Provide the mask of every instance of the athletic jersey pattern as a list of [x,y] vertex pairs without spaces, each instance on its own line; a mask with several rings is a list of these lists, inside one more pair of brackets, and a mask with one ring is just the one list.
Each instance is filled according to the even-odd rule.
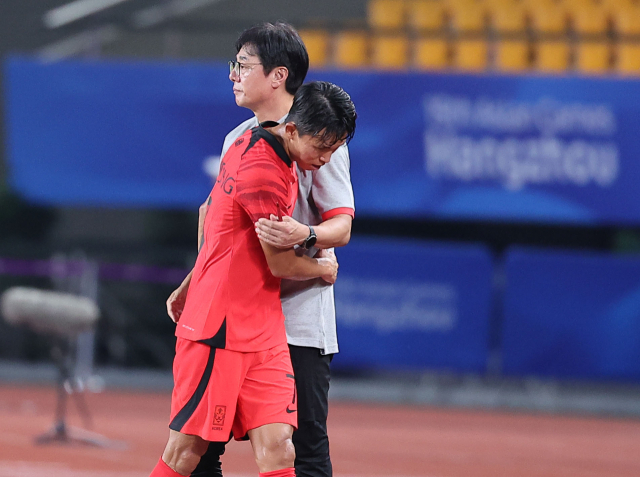
[[[339,352],[336,328],[336,313],[333,286],[320,279],[302,281],[282,280],[281,289],[281,298],[285,321],[288,343],[292,345],[319,348],[325,355]],[[303,224],[316,225],[338,214],[347,214],[353,217],[355,211],[354,196],[350,178],[350,159],[347,145],[343,145],[331,156],[331,161],[315,171],[303,171],[298,169],[298,197],[292,217]],[[255,116],[240,124],[225,137],[222,153],[222,157],[239,137],[248,130],[259,125]],[[313,248],[305,253],[311,257],[316,253],[317,249]],[[284,122],[285,116],[278,122]],[[340,282],[340,273],[338,279],[338,287]]]
[[201,341],[213,347],[245,352],[262,351],[286,342],[283,313],[280,301],[280,280],[272,275],[255,231],[254,222],[272,215],[290,215],[294,207],[298,190],[296,168],[277,139],[260,126],[248,131],[235,141],[221,161],[220,173],[210,195],[210,203],[204,225],[204,240],[195,265],[184,309],[176,330],[177,336],[194,341]]

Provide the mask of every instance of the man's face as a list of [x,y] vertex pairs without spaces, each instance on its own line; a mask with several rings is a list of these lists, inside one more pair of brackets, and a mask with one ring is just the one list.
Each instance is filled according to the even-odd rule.
[[229,78],[233,83],[233,90],[236,102],[238,106],[245,107],[253,110],[260,105],[261,102],[265,101],[272,90],[271,82],[271,75],[265,75],[263,67],[258,56],[252,53],[252,47],[243,46],[237,54],[236,61],[240,64],[235,71],[230,71]]
[[[339,141],[334,144],[328,144],[324,143],[319,139],[322,135],[315,136],[305,135],[299,136],[297,128],[292,132],[288,132],[287,136],[289,141],[288,148],[291,159],[295,161],[302,170],[316,170],[330,161],[332,154],[341,146],[345,143],[344,139]],[[287,124],[287,129],[291,126]]]

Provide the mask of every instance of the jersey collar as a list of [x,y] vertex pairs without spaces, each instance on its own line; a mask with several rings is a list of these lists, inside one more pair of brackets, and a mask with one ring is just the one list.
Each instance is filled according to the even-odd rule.
[[278,125],[280,123],[273,121],[265,121],[260,123],[258,128],[254,129],[254,133],[258,135],[258,137],[263,139],[273,148],[276,153],[285,163],[290,168],[292,164],[292,161],[284,148],[281,143],[277,140],[275,136],[265,130],[264,128],[270,128]]

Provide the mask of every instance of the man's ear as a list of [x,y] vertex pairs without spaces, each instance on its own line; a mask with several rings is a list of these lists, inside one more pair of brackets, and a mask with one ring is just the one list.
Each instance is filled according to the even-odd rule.
[[287,122],[285,125],[285,134],[287,139],[294,139],[297,134],[297,127],[295,123],[291,122]]
[[279,66],[274,69],[271,74],[272,76],[272,85],[274,89],[275,89],[285,84],[289,73],[287,68],[283,66]]

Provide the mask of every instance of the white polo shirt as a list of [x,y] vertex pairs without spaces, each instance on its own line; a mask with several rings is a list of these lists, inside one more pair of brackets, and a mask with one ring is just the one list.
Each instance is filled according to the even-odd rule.
[[[281,298],[288,341],[290,345],[318,348],[325,354],[338,353],[335,305],[333,286],[320,279],[304,281],[282,280],[281,289]],[[343,213],[353,214],[355,207],[352,185],[350,179],[350,162],[348,148],[346,143],[333,154],[329,163],[314,171],[303,171],[298,168],[299,194],[292,217],[302,224],[316,225],[336,215]],[[246,131],[258,125],[258,118],[254,117],[242,123],[225,137],[221,158],[225,154],[234,141]],[[312,256],[316,253],[317,249],[313,248],[305,254]]]

